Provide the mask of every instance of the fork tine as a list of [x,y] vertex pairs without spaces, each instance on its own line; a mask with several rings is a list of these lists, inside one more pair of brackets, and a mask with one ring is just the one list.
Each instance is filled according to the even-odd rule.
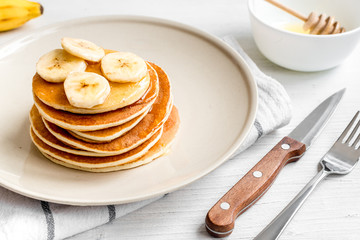
[[[356,147],[360,141],[360,134],[359,134],[354,142],[352,146],[354,146],[356,149]],[[360,150],[360,147],[359,148]]]
[[356,125],[346,141],[346,143],[348,143],[352,140],[360,125],[360,121],[358,121]]
[[359,111],[358,111],[353,118],[346,128],[342,133],[338,139],[339,140],[343,141],[345,137],[353,125],[359,114]]

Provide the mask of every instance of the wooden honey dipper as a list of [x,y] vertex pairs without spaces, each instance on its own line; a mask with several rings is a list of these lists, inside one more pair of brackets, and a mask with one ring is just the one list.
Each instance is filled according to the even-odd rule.
[[308,17],[306,17],[299,13],[285,6],[280,3],[273,0],[264,0],[281,9],[305,22],[302,28],[306,31],[310,30],[310,34],[323,35],[330,34],[334,34],[341,33],[345,32],[345,28],[340,26],[338,22],[334,20],[334,17],[330,16],[327,17],[326,14],[321,14],[319,15],[312,11]]

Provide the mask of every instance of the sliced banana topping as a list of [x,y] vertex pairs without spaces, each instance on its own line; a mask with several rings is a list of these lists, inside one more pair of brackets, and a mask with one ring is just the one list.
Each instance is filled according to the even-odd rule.
[[140,57],[132,53],[128,52],[116,52],[108,54],[102,59],[101,64],[101,69],[105,77],[110,81],[122,83],[129,82],[135,82],[139,81],[146,76],[147,70],[147,66],[144,60]]
[[36,65],[36,70],[39,75],[45,80],[49,82],[63,82],[66,78],[69,73],[73,71],[77,71],[81,72],[85,71],[87,66],[86,61],[82,59],[72,55],[61,49],[55,49],[43,55],[39,60]]
[[71,105],[81,108],[92,108],[92,107],[103,103],[110,92],[110,86],[108,80],[102,76],[98,74],[89,72],[71,72],[68,76],[64,82],[64,87],[65,93]]
[[78,39],[65,37],[61,39],[61,44],[64,49],[64,50],[73,55],[84,59],[90,61],[94,62],[98,62],[105,56],[105,52],[104,49],[89,41],[81,39]]

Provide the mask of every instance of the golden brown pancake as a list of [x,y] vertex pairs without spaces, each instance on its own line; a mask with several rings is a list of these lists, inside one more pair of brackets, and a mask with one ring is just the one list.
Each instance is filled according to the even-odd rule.
[[68,130],[68,132],[77,138],[87,142],[108,142],[117,138],[124,134],[130,130],[138,124],[145,116],[148,112],[149,110],[146,111],[139,116],[125,123],[118,126],[108,128],[99,130],[91,131],[83,131],[85,132],[78,131]]
[[159,82],[157,72],[149,65],[150,70],[149,72],[151,81],[149,88],[145,94],[136,102],[128,106],[112,111],[96,114],[75,114],[73,113],[55,109],[43,103],[38,97],[34,96],[34,101],[41,115],[47,120],[63,128],[76,131],[93,131],[121,125],[139,116],[143,113],[148,111],[153,103],[154,103],[159,91]]
[[[78,155],[89,156],[101,157],[115,155],[117,154],[112,153],[99,153],[86,151],[73,148],[67,145],[60,141],[56,138],[49,132],[45,126],[42,118],[38,112],[35,106],[33,106],[30,112],[29,119],[30,117],[31,128],[35,135],[42,141],[48,145],[52,147],[61,151]],[[152,137],[150,139],[144,142],[141,146],[149,148],[156,142],[151,142]]]
[[173,106],[170,116],[163,126],[163,132],[159,140],[141,157],[134,157],[136,152],[142,145],[124,154],[108,157],[100,157],[102,158],[94,157],[80,156],[63,152],[51,147],[39,139],[34,132],[30,133],[35,144],[44,155],[45,157],[58,164],[71,168],[93,172],[106,172],[119,170],[133,168],[148,163],[167,152],[178,130],[180,121],[177,109]]
[[40,151],[54,157],[58,158],[63,159],[68,163],[84,167],[105,167],[114,166],[119,164],[123,164],[138,158],[146,154],[151,147],[155,145],[160,138],[162,133],[162,129],[155,134],[147,141],[141,145],[134,149],[125,153],[117,155],[109,156],[88,156],[78,155],[67,152],[62,151],[50,145],[48,145],[38,137],[32,127],[30,133],[32,139],[34,143]]
[[75,148],[87,151],[110,154],[120,154],[128,151],[138,146],[143,143],[159,130],[167,119],[171,111],[171,103],[172,99],[171,94],[171,88],[169,80],[165,72],[159,67],[154,64],[151,64],[159,75],[159,93],[157,98],[151,109],[145,117],[133,128],[125,134],[109,142],[103,143],[93,143],[85,142],[73,136],[64,129],[46,120],[44,120],[45,125],[52,134],[61,141]]
[[[32,87],[34,95],[36,95],[43,103],[56,109],[79,114],[96,114],[110,111],[130,105],[139,100],[147,90],[150,84],[150,73],[151,69],[148,64],[148,74],[140,81],[132,83],[117,83],[109,81],[111,90],[109,95],[103,104],[98,105],[88,109],[75,107],[70,104],[65,94],[63,83],[55,83],[47,82],[36,73],[33,79]],[[103,76],[101,72],[100,63],[88,63],[87,72],[95,72]]]
[[[121,136],[130,130],[134,127],[144,118],[148,111],[147,111],[140,116],[133,119],[132,120],[121,125],[105,129],[98,130],[94,131],[87,131],[85,132],[68,130],[68,132],[77,138],[84,141],[89,142],[95,143],[108,142],[115,139],[116,138]],[[171,100],[171,104],[172,106],[172,102]]]

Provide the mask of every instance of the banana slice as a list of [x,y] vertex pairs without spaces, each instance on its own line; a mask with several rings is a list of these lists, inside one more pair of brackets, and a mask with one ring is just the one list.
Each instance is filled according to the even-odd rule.
[[68,38],[66,37],[61,39],[61,44],[64,49],[64,50],[73,55],[84,59],[90,61],[94,62],[98,62],[105,56],[105,52],[104,49],[91,42],[86,40],[80,39]]
[[45,80],[49,82],[63,82],[71,71],[77,71],[81,72],[85,70],[87,66],[86,61],[82,59],[74,56],[61,49],[55,49],[43,55],[39,60],[36,65],[36,70],[39,75]]
[[104,76],[110,81],[122,83],[129,82],[135,82],[139,81],[146,76],[147,70],[147,66],[144,60],[138,56],[132,53],[128,52],[117,52],[111,53],[106,55],[101,61],[101,69]]
[[103,103],[110,92],[110,86],[108,80],[102,76],[98,74],[90,72],[71,72],[68,76],[64,82],[64,87],[65,93],[71,105],[81,108],[92,108],[92,107]]

